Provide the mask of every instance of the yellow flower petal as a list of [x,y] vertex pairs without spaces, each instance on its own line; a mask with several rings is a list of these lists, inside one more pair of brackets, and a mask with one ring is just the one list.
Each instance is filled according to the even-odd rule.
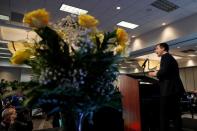
[[100,33],[100,34],[95,35],[99,38],[100,43],[102,44],[104,39],[104,35]]
[[19,50],[15,52],[11,59],[10,59],[12,64],[21,64],[26,60],[30,58],[32,54],[31,50],[25,49],[27,50]]
[[49,16],[48,12],[44,9],[37,9],[39,10],[35,10],[26,14],[25,15],[23,19],[23,22],[27,24],[31,27],[33,27],[38,28],[43,27],[47,25],[49,21]]
[[119,45],[116,47],[115,47],[114,51],[117,53],[121,53],[125,48],[123,46]]
[[127,32],[123,29],[122,28],[118,28],[116,32],[117,37],[119,45],[120,45],[124,47],[126,43],[128,40],[128,36]]
[[78,20],[79,25],[80,25],[84,27],[91,28],[92,27],[96,27],[98,25],[99,21],[92,16],[91,15],[83,14],[84,15],[79,15]]
[[15,52],[15,51],[19,50],[34,49],[35,44],[33,43],[28,43],[27,41],[23,41],[21,40],[19,41],[11,42],[7,44],[9,50],[13,55]]

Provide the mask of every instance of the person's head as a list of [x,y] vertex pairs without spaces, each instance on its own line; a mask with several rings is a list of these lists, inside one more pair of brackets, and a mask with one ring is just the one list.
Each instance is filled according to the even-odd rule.
[[167,43],[160,43],[158,44],[157,44],[155,48],[155,52],[159,57],[168,52],[169,51],[169,47]]
[[2,120],[7,123],[11,123],[10,124],[14,123],[15,119],[16,119],[17,115],[15,108],[11,107],[4,109],[2,113]]

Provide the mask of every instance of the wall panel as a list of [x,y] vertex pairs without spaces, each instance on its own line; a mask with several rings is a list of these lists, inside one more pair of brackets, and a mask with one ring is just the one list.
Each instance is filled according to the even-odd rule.
[[186,90],[187,91],[195,91],[193,90],[197,89],[197,67],[190,67],[188,68],[182,68],[180,69],[180,73],[181,79]]
[[184,86],[185,90],[187,91],[186,79],[185,70],[186,69],[180,69],[180,76]]

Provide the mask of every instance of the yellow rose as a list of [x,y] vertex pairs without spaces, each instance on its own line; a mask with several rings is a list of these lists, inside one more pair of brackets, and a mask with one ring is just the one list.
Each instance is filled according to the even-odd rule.
[[58,34],[61,38],[65,38],[66,34],[64,31],[60,30],[56,30]]
[[91,15],[83,14],[84,15],[79,15],[78,20],[79,25],[83,26],[88,28],[95,27],[98,25],[99,21],[92,16]]
[[44,9],[37,9],[39,10],[35,10],[24,15],[23,22],[27,24],[31,27],[33,27],[38,28],[43,27],[47,25],[49,21],[49,16],[48,12]]
[[96,35],[99,39],[99,41],[102,45],[104,39],[104,35],[101,33]]
[[118,43],[120,45],[124,47],[125,47],[125,45],[128,40],[128,36],[127,32],[123,29],[122,28],[118,28],[116,32]]
[[124,47],[120,45],[118,45],[118,46],[114,48],[114,52],[117,53],[121,53],[124,49],[126,47]]
[[29,42],[22,40],[18,40],[20,41],[11,42],[7,44],[7,46],[9,50],[12,54],[14,54],[16,50],[21,50],[32,49],[33,51],[35,44],[33,43],[27,43]]
[[32,54],[31,50],[27,49],[25,50],[17,50],[13,55],[11,59],[10,59],[12,64],[21,64],[26,60],[30,58]]

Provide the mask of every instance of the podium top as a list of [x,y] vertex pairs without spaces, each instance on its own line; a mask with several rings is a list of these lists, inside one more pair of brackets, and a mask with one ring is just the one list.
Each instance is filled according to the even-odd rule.
[[158,83],[158,79],[150,77],[146,75],[136,74],[125,74],[128,76],[138,80],[140,83],[150,83],[151,84]]

